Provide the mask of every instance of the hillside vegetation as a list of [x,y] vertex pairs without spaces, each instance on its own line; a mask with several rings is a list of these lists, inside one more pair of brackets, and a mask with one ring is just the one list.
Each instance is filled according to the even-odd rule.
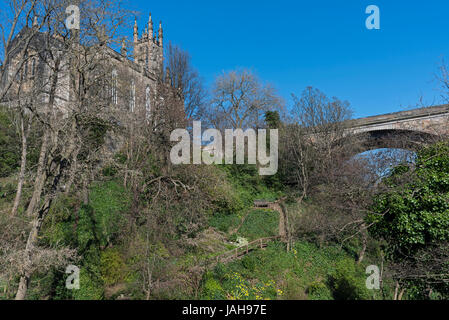
[[[199,299],[323,299],[352,300],[381,299],[449,299],[449,142],[446,133],[449,122],[436,121],[433,135],[404,130],[386,130],[389,134],[356,133],[349,127],[353,114],[350,104],[310,86],[293,97],[289,106],[273,87],[245,68],[220,73],[206,89],[187,52],[175,45],[165,43],[161,25],[156,44],[134,39],[135,52],[128,52],[122,30],[137,15],[115,0],[77,0],[82,12],[79,32],[67,29],[67,1],[22,1],[20,10],[15,0],[5,6],[6,25],[1,22],[5,52],[0,61],[0,120],[0,299],[32,300]],[[448,69],[442,65],[440,79],[447,101]],[[372,151],[371,147],[394,147],[398,149]],[[151,49],[152,59],[143,57]],[[120,53],[110,49],[121,47]]]
[[[187,168],[174,168],[169,180],[160,179],[161,185],[148,194],[136,191],[133,186],[124,183],[124,177],[114,165],[103,167],[88,185],[87,194],[71,191],[57,196],[43,222],[38,242],[42,249],[27,295],[28,299],[324,299],[393,299],[395,294],[395,269],[406,262],[399,254],[398,243],[410,253],[420,254],[432,244],[432,252],[442,259],[439,272],[447,269],[447,262],[441,254],[447,240],[448,221],[447,194],[449,186],[445,164],[448,160],[447,144],[437,144],[419,153],[415,169],[406,166],[398,167],[384,180],[390,191],[383,192],[374,198],[372,215],[366,217],[366,224],[376,221],[371,228],[373,237],[363,238],[358,233],[346,240],[331,232],[334,214],[321,202],[323,190],[298,202],[296,192],[280,183],[282,176],[260,177],[255,166],[194,166]],[[15,217],[9,216],[17,180],[15,162],[20,155],[15,147],[19,139],[4,110],[0,135],[5,146],[0,154],[2,173],[0,184],[0,224],[3,244],[14,239],[20,243],[16,249],[3,246],[2,257],[14,257],[24,239],[22,230],[29,229],[25,210],[33,181],[27,182],[19,210]],[[273,202],[281,199],[289,220],[289,239],[271,241],[266,248],[257,249],[227,263],[209,264],[217,256],[257,239],[278,236],[280,212],[265,208],[253,208],[257,198]],[[444,298],[448,294],[445,284],[434,286],[430,296],[424,281],[405,277],[400,284],[407,289],[401,298]],[[7,300],[14,297],[18,282],[16,267],[1,259],[0,297]],[[384,274],[381,290],[369,290],[366,286],[366,267],[372,264],[382,266]],[[64,270],[69,263],[80,267],[80,290],[69,290],[65,288],[67,275]],[[396,190],[404,174],[411,189]],[[195,190],[185,191],[182,184],[195,184]],[[416,241],[399,234],[404,232],[420,238]],[[148,174],[161,169],[150,163]],[[431,219],[427,208],[432,208],[434,214]],[[434,229],[421,229],[426,224]],[[387,211],[385,215],[373,214]],[[360,259],[362,248],[364,257]]]

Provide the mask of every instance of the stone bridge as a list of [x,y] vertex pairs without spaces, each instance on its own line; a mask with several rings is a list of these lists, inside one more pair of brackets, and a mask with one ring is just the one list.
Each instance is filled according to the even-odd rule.
[[414,149],[419,145],[430,142],[441,136],[449,136],[449,105],[436,106],[416,109],[351,120],[346,122],[347,133],[362,137],[364,151],[379,148],[397,148]]

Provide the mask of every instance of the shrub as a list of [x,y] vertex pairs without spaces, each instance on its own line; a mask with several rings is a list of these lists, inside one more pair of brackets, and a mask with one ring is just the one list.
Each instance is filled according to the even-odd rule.
[[108,177],[114,177],[117,173],[118,172],[117,168],[116,168],[112,166],[107,166],[103,168],[102,171],[103,176]]
[[275,282],[271,280],[264,282],[259,282],[261,281],[251,283],[243,278],[239,273],[235,272],[227,275],[225,284],[226,286],[226,298],[230,300],[260,300],[273,299],[284,294],[281,290],[276,289]]
[[259,263],[258,258],[254,255],[247,255],[241,259],[241,263],[243,266],[244,267],[251,272],[253,272],[256,268],[256,267]]
[[104,296],[103,284],[96,276],[96,275],[91,272],[86,268],[80,268],[80,286],[79,290],[73,289],[73,298],[76,300],[102,300]]
[[11,201],[14,199],[16,191],[16,185],[11,183],[8,183],[4,184],[0,184],[0,199],[3,199],[7,201]]
[[313,300],[328,300],[332,299],[332,294],[330,290],[323,281],[315,281],[311,283],[310,283],[307,288],[307,295],[308,293],[310,299]]
[[225,299],[225,294],[223,289],[219,282],[213,278],[209,276],[205,282],[204,286],[203,287],[203,295],[205,299],[210,300],[221,300]]
[[355,261],[349,258],[346,258],[337,262],[336,269],[329,277],[329,281],[334,298],[338,300],[361,300],[370,298],[370,294],[366,286],[366,277],[362,268],[356,265]]
[[120,253],[117,249],[107,249],[101,253],[100,263],[100,267],[102,279],[106,285],[111,285],[116,284],[124,280],[126,276],[126,266]]
[[227,233],[231,228],[235,228],[239,225],[240,219],[238,215],[237,214],[215,213],[209,219],[209,225],[215,228],[220,231]]
[[107,181],[109,182],[94,184],[90,191],[90,205],[93,211],[93,216],[91,217],[95,222],[95,232],[101,246],[105,246],[113,240],[118,234],[125,221],[124,214],[130,206],[130,197],[124,188],[118,183],[114,181]]

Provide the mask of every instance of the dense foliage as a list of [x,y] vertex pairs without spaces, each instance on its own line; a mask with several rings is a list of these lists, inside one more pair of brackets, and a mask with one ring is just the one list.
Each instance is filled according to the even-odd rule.
[[417,154],[416,162],[413,167],[404,165],[396,167],[385,181],[389,189],[377,197],[375,202],[374,213],[369,215],[368,222],[372,224],[370,231],[375,237],[379,237],[385,240],[387,253],[390,259],[399,265],[401,270],[397,271],[397,278],[416,284],[432,282],[434,287],[447,292],[447,286],[443,280],[449,272],[448,254],[449,245],[449,146],[447,142],[433,145],[425,148]]

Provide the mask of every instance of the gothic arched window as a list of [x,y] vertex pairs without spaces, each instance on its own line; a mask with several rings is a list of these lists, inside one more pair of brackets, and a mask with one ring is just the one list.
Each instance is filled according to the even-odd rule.
[[133,112],[134,112],[135,108],[136,98],[136,93],[135,82],[133,79],[131,82],[130,103],[130,111]]
[[24,65],[23,78],[26,79],[27,79],[28,75],[28,65],[29,61],[27,60]]
[[151,91],[150,86],[147,86],[146,89],[145,95],[146,113],[146,118],[149,119],[151,114]]
[[113,105],[118,103],[117,90],[118,74],[116,69],[115,68],[112,72],[111,90],[111,95]]
[[32,59],[31,68],[31,77],[34,77],[35,76],[36,68],[36,58],[34,58]]

